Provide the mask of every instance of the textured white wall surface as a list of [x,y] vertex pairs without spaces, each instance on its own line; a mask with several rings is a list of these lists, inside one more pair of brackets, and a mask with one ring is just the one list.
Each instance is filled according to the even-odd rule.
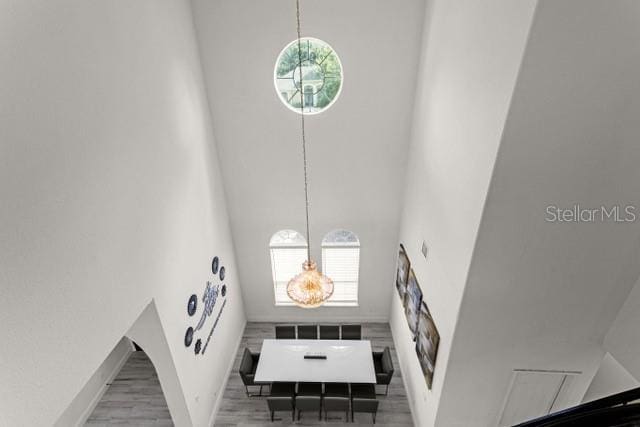
[[[640,386],[640,382],[623,367],[610,353],[606,353],[598,369],[583,398],[583,402],[587,402],[608,396],[612,394],[618,393]],[[637,340],[634,344],[637,344]]]
[[[425,387],[398,298],[392,302],[391,322],[417,425],[431,426],[491,426],[497,423],[513,369],[531,369],[580,371],[562,402],[565,406],[580,402],[604,353],[602,341],[640,272],[639,223],[552,223],[545,221],[547,204],[569,207],[578,202],[589,207],[633,204],[640,200],[640,159],[637,81],[640,65],[637,1],[563,1],[499,2],[434,2],[428,8],[422,66],[419,73],[407,189],[400,234],[441,335],[440,350],[431,392]],[[630,326],[635,319],[631,302],[619,329],[617,358],[623,364],[624,354],[636,354],[622,343],[637,336]],[[429,260],[422,259],[420,247],[424,238],[429,246]]]
[[[69,0],[52,2],[0,1],[0,258],[0,322],[3,340],[0,349],[0,426],[52,426],[153,298],[190,418],[194,425],[205,425],[210,418],[245,321],[224,196],[189,2],[183,1],[91,2]],[[186,327],[194,321],[185,313],[189,294],[201,294],[209,278],[212,255],[219,255],[227,270],[228,302],[207,354],[198,358],[182,344]]]
[[108,387],[108,383],[114,379],[134,349],[129,338],[122,338],[86,383],[71,403],[57,420],[55,424],[56,427],[63,427],[80,426],[84,424]]
[[[403,214],[399,239],[405,246],[429,308],[439,330],[441,340],[432,390],[428,390],[416,356],[415,349],[397,293],[392,296],[391,324],[416,424],[422,426],[433,426],[438,408],[459,309],[485,200],[503,128],[536,2],[490,1],[486,2],[464,1],[453,2],[435,0],[430,3],[426,14],[422,59],[419,74]],[[420,254],[423,238],[429,247],[428,261]]]
[[[640,353],[640,329],[638,326],[640,323],[640,278],[630,293],[612,326],[605,336],[604,346],[606,351],[619,363],[636,379],[640,379],[640,359],[638,356]],[[635,262],[640,263],[640,259],[636,258]]]
[[640,88],[637,77],[640,73],[640,28],[637,24],[640,4],[632,0],[605,2],[596,0],[539,1],[503,133],[459,315],[437,418],[438,426],[492,426],[497,422],[513,369],[577,371],[583,373],[575,377],[563,400],[563,406],[579,404],[604,354],[603,339],[640,273],[640,221],[621,223],[608,220],[585,223],[548,221],[547,205],[570,208],[576,203],[586,208],[636,205],[640,199],[640,122]]

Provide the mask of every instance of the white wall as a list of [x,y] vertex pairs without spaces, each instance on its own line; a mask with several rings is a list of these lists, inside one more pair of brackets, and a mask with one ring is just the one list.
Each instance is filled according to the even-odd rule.
[[[37,426],[53,425],[147,305],[154,300],[191,420],[196,425],[205,425],[209,420],[245,322],[230,231],[189,3],[185,1],[89,2],[73,0],[50,2],[20,0],[0,2],[0,253],[0,321],[3,343],[0,350],[0,425]],[[218,255],[227,269],[228,303],[206,356],[197,357],[183,345],[184,331],[191,322],[186,313],[187,298],[193,293],[200,295],[210,274],[211,256]]]
[[[428,390],[415,353],[415,349],[399,299],[395,290],[392,299],[391,323],[397,350],[416,425],[434,426],[460,304],[485,199],[506,116],[534,9],[535,1],[488,1],[430,1],[426,16],[416,102],[413,118],[413,130],[400,237],[406,248],[441,337],[432,391]],[[420,251],[423,238],[429,247],[428,261],[424,259]]]
[[247,314],[251,320],[388,320],[389,299],[393,290],[394,264],[416,74],[425,1],[349,0],[301,1],[303,34],[323,39],[337,51],[344,68],[344,85],[339,99],[326,112],[306,118],[308,143],[311,238],[312,255],[320,266],[320,244],[323,236],[332,229],[345,228],[356,233],[361,241],[359,308],[324,307],[311,311],[293,307],[275,307],[268,245],[272,234],[279,230],[292,228],[304,233],[304,204],[302,156],[300,138],[300,116],[282,104],[273,84],[274,64],[280,51],[296,37],[294,1],[237,0],[231,1],[193,0],[194,9],[224,179],[228,197],[234,239],[240,267]]
[[59,417],[54,426],[61,427],[79,426],[83,425],[107,389],[109,384],[117,375],[124,364],[128,359],[133,349],[131,341],[127,338],[122,338],[101,364],[60,417]]
[[637,204],[640,199],[640,122],[640,86],[636,83],[640,70],[640,28],[637,24],[640,4],[632,0],[603,2],[596,0],[539,1],[507,119],[458,318],[436,424],[446,426],[493,426],[498,421],[513,369],[581,371],[566,392],[563,407],[580,403],[604,354],[602,340],[640,274],[640,222],[616,224],[611,221],[590,223],[546,222],[546,206],[554,204],[569,209],[575,202],[585,207]]
[[[640,324],[640,279],[638,279],[604,338],[604,348],[607,352],[603,358],[594,377],[589,386],[583,399],[585,402],[593,400],[640,386],[640,382],[636,379],[640,377],[640,364],[638,357],[640,350],[640,334],[638,330],[638,324]],[[635,263],[640,264],[640,259],[635,259]]]
[[625,391],[639,386],[640,382],[633,377],[610,353],[606,353],[582,401],[587,402]]
[[[640,354],[640,332],[638,326],[640,323],[640,278],[630,293],[619,313],[605,337],[604,344],[604,348],[636,379],[640,378],[640,359],[637,354]],[[636,263],[640,263],[640,259],[636,259]]]
[[177,367],[172,357],[169,344],[163,330],[161,320],[155,302],[153,300],[144,310],[126,334],[132,340],[142,348],[153,364],[174,424],[180,426],[197,425],[191,416],[185,396],[185,392],[177,374]]

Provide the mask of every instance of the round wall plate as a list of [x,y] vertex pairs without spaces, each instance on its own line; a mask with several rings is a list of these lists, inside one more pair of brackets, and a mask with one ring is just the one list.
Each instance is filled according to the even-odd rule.
[[186,331],[184,341],[185,346],[188,347],[191,345],[193,339],[193,335],[194,331],[192,327],[189,327]]
[[225,268],[223,265],[220,269],[219,276],[221,281],[224,281],[225,275]]
[[218,272],[219,266],[219,258],[216,256],[215,255],[212,261],[212,272],[215,276]]
[[188,302],[187,311],[189,315],[189,316],[193,316],[195,314],[197,307],[197,296],[194,294],[192,294],[189,299]]
[[224,297],[226,294],[227,288],[225,284],[223,284],[221,290],[221,295]]

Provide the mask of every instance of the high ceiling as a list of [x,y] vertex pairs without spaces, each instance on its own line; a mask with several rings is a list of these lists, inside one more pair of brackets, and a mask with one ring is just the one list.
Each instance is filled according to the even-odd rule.
[[[362,319],[386,319],[388,314],[409,137],[425,2],[421,0],[394,2],[380,0],[324,1],[301,1],[303,36],[312,36],[328,42],[340,56],[344,70],[343,90],[337,102],[324,113],[307,117],[311,218],[311,244],[314,258],[319,262],[320,242],[324,234],[336,228],[346,228],[356,233],[361,241],[360,306],[356,309],[321,308],[312,314],[320,319],[338,316]],[[274,232],[287,227],[304,232],[304,209],[302,163],[300,139],[300,117],[282,104],[274,88],[273,75],[276,58],[282,49],[296,37],[295,2],[250,0],[224,1],[194,0],[193,5],[216,140],[221,164],[248,319],[293,319],[309,313],[295,308],[274,308],[268,242]]]

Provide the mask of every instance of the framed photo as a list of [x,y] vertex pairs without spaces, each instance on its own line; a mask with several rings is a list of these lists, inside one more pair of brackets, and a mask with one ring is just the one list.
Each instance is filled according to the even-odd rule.
[[410,262],[405,249],[403,245],[400,243],[397,262],[396,285],[397,290],[401,300],[404,305],[408,277],[410,268]]
[[410,269],[408,277],[404,302],[406,318],[410,329],[415,336],[417,332],[418,320],[420,310],[423,296],[422,292],[418,283],[413,269]]
[[439,344],[440,337],[432,317],[426,304],[423,302],[420,308],[418,326],[418,330],[416,338],[416,351],[428,388],[431,389],[432,385],[433,377]]

